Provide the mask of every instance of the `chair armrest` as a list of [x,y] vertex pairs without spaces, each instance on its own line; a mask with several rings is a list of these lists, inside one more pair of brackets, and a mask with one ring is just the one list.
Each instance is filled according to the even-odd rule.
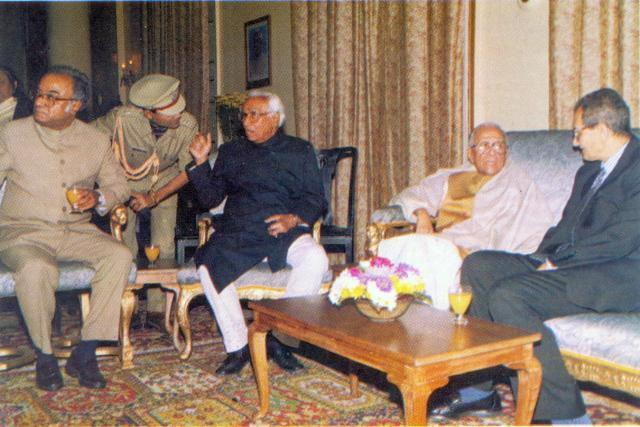
[[322,242],[321,241],[321,230],[322,224],[321,220],[318,220],[314,223],[312,233],[313,239],[318,243]]
[[[208,239],[210,235],[210,230],[212,226],[211,216],[204,216],[198,219],[198,247],[204,245]],[[319,220],[314,223],[312,232],[312,236],[316,242],[320,243],[321,229],[322,222]]]
[[385,223],[399,221],[406,221],[402,209],[399,205],[390,205],[375,210],[371,216],[371,222],[376,223]]
[[112,236],[118,241],[123,242],[122,227],[126,224],[128,220],[128,216],[127,209],[123,204],[118,204],[113,207],[110,213],[110,227]]
[[416,225],[407,221],[384,222],[386,223],[377,222],[371,223],[367,225],[367,238],[365,250],[367,255],[372,256],[377,255],[378,247],[379,243],[384,239],[395,236],[415,232]]

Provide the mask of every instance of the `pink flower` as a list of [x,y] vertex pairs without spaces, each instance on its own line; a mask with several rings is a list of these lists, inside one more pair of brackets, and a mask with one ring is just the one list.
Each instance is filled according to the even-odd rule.
[[373,267],[389,267],[393,266],[392,262],[388,259],[383,257],[374,256],[370,261],[370,265]]

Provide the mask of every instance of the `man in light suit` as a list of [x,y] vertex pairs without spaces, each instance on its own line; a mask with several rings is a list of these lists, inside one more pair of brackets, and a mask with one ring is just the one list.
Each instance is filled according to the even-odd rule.
[[[543,322],[550,318],[593,312],[640,312],[640,193],[640,144],[630,130],[629,108],[619,94],[606,87],[586,95],[574,107],[574,147],[580,151],[585,163],[577,172],[572,192],[559,223],[548,230],[536,252],[526,255],[494,251],[481,251],[466,257],[462,269],[462,282],[473,285],[474,295],[470,315],[542,333],[542,340],[535,348],[535,354],[543,368],[543,379],[534,419],[563,424],[590,424],[578,386],[566,369],[553,333]],[[460,415],[466,408],[478,409],[492,401],[491,396],[483,396],[469,388],[462,389],[460,398],[437,410],[442,415]]]
[[[40,81],[35,99],[33,115],[7,124],[0,130],[0,181],[7,180],[6,190],[0,209],[0,259],[11,271],[15,280],[18,301],[37,355],[36,368],[36,384],[43,390],[54,391],[63,386],[63,380],[51,344],[51,325],[55,309],[54,291],[58,285],[59,261],[80,261],[89,264],[96,272],[91,287],[90,311],[81,331],[81,341],[71,354],[66,366],[67,375],[78,378],[80,385],[91,388],[103,388],[107,384],[98,367],[95,352],[99,340],[117,340],[121,297],[131,266],[131,254],[126,246],[99,230],[89,222],[92,208],[104,216],[116,203],[125,201],[130,193],[123,173],[113,154],[108,137],[92,127],[76,119],[76,115],[87,102],[90,84],[85,75],[70,67],[53,67]],[[73,213],[64,190],[73,185],[81,189],[75,206],[81,213]]]

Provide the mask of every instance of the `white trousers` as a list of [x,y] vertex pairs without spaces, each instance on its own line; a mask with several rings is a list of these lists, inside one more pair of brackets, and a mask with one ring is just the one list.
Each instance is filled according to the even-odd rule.
[[[305,234],[294,240],[287,253],[287,263],[292,269],[287,283],[284,298],[317,294],[320,288],[323,276],[328,269],[328,259],[323,247],[314,240],[311,235]],[[223,338],[223,342],[227,353],[239,350],[248,343],[248,330],[236,290],[232,283],[221,292],[217,292],[206,266],[199,266],[198,272],[206,297],[213,310],[217,322]]]
[[447,239],[433,235],[412,233],[387,239],[381,241],[378,248],[378,255],[390,259],[393,263],[403,262],[412,266],[418,270],[425,284],[425,294],[430,297],[435,308],[445,310],[449,308],[448,294],[450,289],[459,285],[459,272],[462,261],[457,247]]

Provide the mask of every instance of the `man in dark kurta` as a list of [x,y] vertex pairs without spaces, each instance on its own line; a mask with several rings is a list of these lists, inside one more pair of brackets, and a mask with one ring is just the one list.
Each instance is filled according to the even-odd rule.
[[[243,125],[246,136],[221,146],[213,170],[207,160],[211,147],[211,138],[198,134],[189,148],[197,164],[188,172],[202,206],[215,207],[226,198],[223,216],[214,222],[215,232],[207,243],[197,251],[195,258],[206,295],[213,309],[221,331],[228,356],[216,373],[229,374],[240,371],[249,361],[246,325],[235,289],[230,284],[245,272],[266,258],[273,272],[279,270],[289,264],[292,269],[284,297],[316,294],[329,264],[324,250],[310,235],[312,225],[324,212],[326,208],[321,177],[313,147],[306,141],[284,134],[280,128],[285,119],[281,100],[271,93],[253,92],[242,106]],[[275,340],[270,340],[270,349],[272,354],[282,368],[293,370],[302,366],[289,353],[284,351]]]

